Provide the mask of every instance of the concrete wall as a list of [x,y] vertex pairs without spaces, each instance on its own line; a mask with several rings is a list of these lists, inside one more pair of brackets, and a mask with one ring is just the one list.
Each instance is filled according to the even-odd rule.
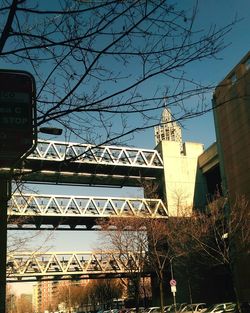
[[[232,204],[236,196],[244,195],[250,204],[250,112],[250,51],[218,86],[215,91],[213,102],[214,108],[214,115],[220,166],[224,191],[229,192],[229,196]],[[239,295],[241,301],[250,301],[250,255],[241,253],[235,265],[235,280]],[[236,250],[238,246],[236,243]]]
[[247,69],[247,60],[250,59],[250,52],[231,72],[220,84],[216,89],[214,96],[214,105],[216,109],[214,110],[216,133],[218,145],[218,150],[220,159],[221,171],[225,190],[229,192],[232,197],[236,195],[244,195],[250,200],[250,143],[250,67]]
[[[203,144],[197,143],[187,142],[183,144],[183,152],[180,151],[180,146],[178,142],[170,141],[162,141],[156,148],[162,155],[164,166],[164,176],[162,180],[162,184],[163,194],[168,207],[169,215],[172,216],[177,216],[182,214],[184,210],[188,210],[189,214],[192,210],[193,206],[199,205],[198,203],[194,203],[194,199],[204,198],[204,184],[197,165],[198,156],[204,151]],[[197,193],[201,195],[197,198]]]

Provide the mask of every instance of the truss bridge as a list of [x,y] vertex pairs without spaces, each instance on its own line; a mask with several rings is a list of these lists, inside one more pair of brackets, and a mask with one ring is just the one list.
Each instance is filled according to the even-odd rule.
[[[108,186],[112,187],[135,186],[143,187],[143,182],[159,180],[163,173],[163,162],[158,152],[154,150],[114,146],[96,146],[88,144],[68,143],[39,140],[35,151],[13,169],[0,167],[0,177],[7,177],[11,173],[15,179],[20,177],[23,182],[51,184],[98,186]],[[98,220],[112,217],[127,218],[132,217],[168,219],[168,212],[161,199],[147,199],[116,197],[49,195],[27,194],[14,194],[8,204],[8,229],[32,229],[83,230],[102,230]],[[44,280],[77,279],[128,277],[139,271],[146,276],[151,274],[141,262],[141,256],[132,253],[123,255],[113,251],[77,252],[17,253],[8,255],[7,262],[7,276],[9,282]]]
[[[156,150],[142,149],[128,147],[112,146],[98,146],[87,144],[69,143],[38,140],[37,146],[34,152],[23,162],[21,168],[14,169],[14,175],[18,176],[21,175],[23,181],[38,181],[42,183],[79,184],[93,185],[136,186],[141,185],[142,178],[148,180],[154,180],[163,172],[163,163],[160,155]],[[0,174],[7,174],[11,169],[5,168],[0,168]]]
[[97,220],[101,218],[119,217],[164,218],[168,218],[168,213],[166,207],[161,199],[130,198],[112,197],[95,197],[79,196],[28,194],[13,194],[8,207],[8,223],[13,227],[29,229],[43,229],[83,230],[99,229],[94,227],[97,225]]
[[75,252],[27,253],[16,253],[8,256],[7,263],[7,278],[9,282],[25,281],[46,280],[77,279],[102,278],[109,278],[128,277],[137,272],[141,272],[146,276],[150,274],[150,271],[145,270],[145,263],[146,257],[145,253],[139,254],[132,253],[123,255],[115,251],[106,252],[100,251],[90,252]]

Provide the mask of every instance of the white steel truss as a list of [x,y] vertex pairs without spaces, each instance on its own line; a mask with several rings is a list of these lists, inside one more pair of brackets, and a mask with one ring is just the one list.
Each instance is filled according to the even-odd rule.
[[39,140],[35,151],[27,159],[32,159],[60,161],[73,161],[77,163],[90,163],[112,165],[130,166],[156,168],[163,168],[163,162],[159,154],[156,150],[143,149],[115,146],[97,146],[89,144],[68,143],[53,141],[47,141]]
[[133,253],[125,254],[115,251],[95,251],[93,252],[88,251],[84,252],[68,252],[26,253],[17,253],[7,256],[7,280],[13,282],[23,280],[40,280],[48,278],[55,279],[62,279],[74,277],[81,279],[93,277],[116,277],[127,276],[132,273],[141,272],[146,276],[145,263],[146,255],[141,255]]
[[9,202],[8,209],[8,214],[16,216],[28,216],[32,215],[41,216],[76,217],[101,217],[99,218],[115,216],[124,217],[133,216],[157,218],[168,218],[168,213],[166,207],[161,199],[128,198],[114,197],[97,197],[77,196],[32,194],[18,194],[14,194]]

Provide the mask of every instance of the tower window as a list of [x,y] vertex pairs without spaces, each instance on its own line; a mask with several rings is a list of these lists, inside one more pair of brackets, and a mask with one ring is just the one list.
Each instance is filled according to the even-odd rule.
[[249,70],[250,68],[250,58],[248,58],[245,63],[246,70]]
[[235,84],[237,80],[237,78],[236,74],[234,74],[231,76],[231,80],[232,84]]

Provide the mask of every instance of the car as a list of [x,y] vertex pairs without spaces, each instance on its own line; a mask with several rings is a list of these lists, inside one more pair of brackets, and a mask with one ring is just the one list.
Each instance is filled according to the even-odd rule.
[[117,313],[120,311],[118,309],[114,309],[110,308],[112,309],[104,310],[103,313]]
[[181,310],[188,304],[186,303],[176,303],[176,308],[174,304],[172,304],[166,308],[167,309],[163,311],[166,313],[181,312]]
[[156,313],[160,312],[160,307],[150,307],[146,309],[145,308],[144,313]]
[[127,311],[127,313],[136,313],[136,308],[129,308]]
[[119,311],[119,313],[128,313],[129,312],[129,308],[121,308]]
[[248,302],[242,302],[240,303],[239,303],[241,311],[241,312],[240,311],[237,305],[236,303],[235,306],[232,310],[231,310],[227,312],[232,313],[250,313],[250,303]]
[[229,302],[225,303],[221,303],[215,304],[209,307],[206,311],[206,313],[219,313],[234,312],[234,311],[236,308],[236,303],[232,302]]
[[184,307],[181,311],[181,313],[196,313],[201,312],[199,313],[205,312],[208,308],[206,304],[207,303],[192,303],[194,304],[189,304]]
[[[127,309],[126,313],[136,313],[136,308],[129,308],[131,309]],[[139,307],[138,310],[139,313],[145,312],[145,308],[143,307]]]

